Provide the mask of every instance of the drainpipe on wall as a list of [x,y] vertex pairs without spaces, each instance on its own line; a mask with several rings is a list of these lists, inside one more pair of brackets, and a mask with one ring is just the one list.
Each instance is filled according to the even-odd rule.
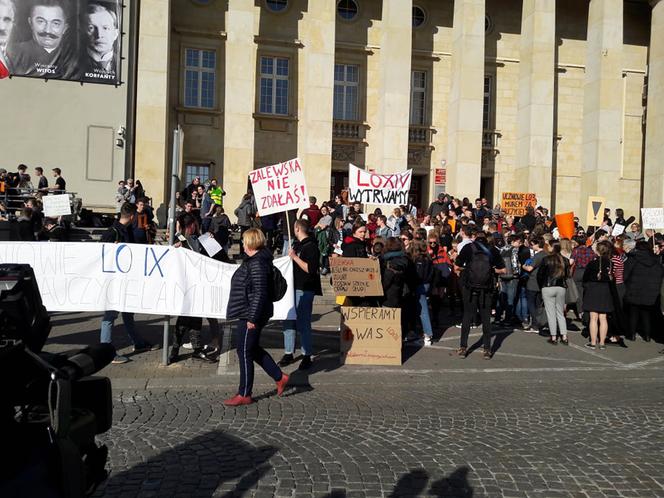
[[136,119],[136,104],[137,80],[139,27],[140,9],[140,0],[131,0],[129,10],[130,23],[129,36],[128,63],[127,94],[126,119],[125,171],[125,178],[135,178],[135,141]]

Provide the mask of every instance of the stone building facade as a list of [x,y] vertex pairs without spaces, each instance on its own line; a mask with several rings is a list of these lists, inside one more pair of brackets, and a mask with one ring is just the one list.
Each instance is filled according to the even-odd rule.
[[[234,207],[246,189],[248,170],[299,156],[304,160],[310,192],[323,200],[345,185],[348,162],[382,173],[414,168],[413,197],[424,205],[441,189],[467,197],[485,196],[497,203],[503,191],[534,191],[542,205],[584,213],[587,195],[604,195],[610,207],[622,207],[634,214],[640,205],[659,206],[664,202],[664,125],[664,2],[607,0],[212,0],[171,0],[171,18],[162,36],[170,48],[170,61],[162,70],[168,74],[168,130],[179,124],[185,129],[184,174],[220,177],[228,193],[227,204]],[[138,125],[136,175],[165,188],[164,167],[170,148],[165,134],[160,161],[141,159],[141,129]],[[216,61],[203,71],[191,62],[204,56]],[[206,69],[213,71],[214,85],[202,83]],[[200,101],[209,86],[214,95],[205,102]],[[148,118],[143,128],[153,128]]]
[[[605,195],[608,206],[636,214],[639,207],[664,206],[664,0],[141,0],[136,21],[123,27],[138,36],[135,76],[118,88],[83,88],[71,83],[14,80],[0,86],[5,102],[28,102],[37,110],[57,106],[62,119],[44,121],[39,112],[27,115],[16,108],[21,130],[5,119],[0,131],[9,143],[25,144],[25,129],[43,130],[47,140],[71,169],[67,178],[94,206],[110,205],[117,178],[139,177],[157,207],[168,199],[173,130],[178,124],[184,129],[183,180],[196,176],[218,177],[228,193],[224,204],[232,211],[247,188],[249,170],[299,156],[305,164],[309,192],[322,200],[346,186],[348,162],[380,173],[414,169],[413,198],[423,206],[440,190],[471,198],[482,195],[497,203],[503,191],[536,192],[540,203],[559,212],[573,210],[584,215],[588,195]],[[111,133],[124,124],[131,133],[125,138],[130,154],[109,144],[114,166],[101,174],[83,160],[90,127],[102,119]],[[56,167],[43,161],[37,148],[25,147],[8,152],[8,160]],[[92,116],[87,107],[66,104],[87,95],[105,103],[109,112]],[[75,114],[82,127],[74,136],[66,125],[68,112]],[[122,50],[129,61],[134,55]]]

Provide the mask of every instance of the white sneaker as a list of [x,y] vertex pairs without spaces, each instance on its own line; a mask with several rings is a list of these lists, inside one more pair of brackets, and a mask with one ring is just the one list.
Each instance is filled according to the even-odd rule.
[[183,345],[182,343],[182,348],[187,349],[193,349],[193,347],[191,343],[184,343]]
[[427,347],[431,346],[432,345],[432,341],[431,337],[427,336],[425,336],[424,339],[424,346]]

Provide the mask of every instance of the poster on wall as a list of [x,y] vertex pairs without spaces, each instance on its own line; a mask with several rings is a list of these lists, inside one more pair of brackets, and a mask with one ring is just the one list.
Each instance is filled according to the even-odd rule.
[[11,76],[119,85],[120,81],[122,18],[123,6],[120,0],[6,0],[0,6],[8,12],[1,13],[6,27],[0,33],[0,58]]

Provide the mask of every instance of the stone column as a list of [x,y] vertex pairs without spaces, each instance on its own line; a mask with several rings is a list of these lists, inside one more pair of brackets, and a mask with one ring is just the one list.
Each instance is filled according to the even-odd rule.
[[473,199],[479,195],[481,174],[483,97],[485,38],[485,0],[454,0],[451,85],[448,122],[447,171],[447,190],[456,196],[461,198],[466,196]]
[[169,73],[170,33],[170,0],[143,0],[140,5],[139,38],[137,70],[135,149],[134,173],[136,178],[140,179],[147,193],[153,199],[153,203],[156,208],[166,201],[167,183],[170,179],[168,159],[170,158],[168,117],[169,107]]
[[334,76],[336,9],[336,2],[309,2],[308,7],[299,23],[299,37],[304,47],[299,51],[298,72],[298,107],[299,111],[298,132],[298,155],[304,164],[309,195],[317,197],[319,203],[330,198]]
[[647,116],[646,131],[645,158],[643,198],[643,207],[664,207],[664,1],[656,0],[651,1],[652,9],[650,49],[649,55],[648,74]]
[[370,128],[367,133],[366,167],[379,173],[402,171],[407,168],[409,111],[410,101],[410,84],[412,41],[412,0],[382,0],[382,18],[370,30],[369,42],[380,46],[368,60],[367,75],[367,117]]
[[226,210],[232,218],[233,211],[240,203],[242,196],[246,193],[249,172],[254,169],[254,119],[257,45],[254,40],[259,17],[259,9],[254,0],[229,0],[225,23],[227,35],[225,50],[225,65],[224,142],[223,187],[227,194],[224,200]]
[[555,0],[523,0],[520,55],[517,137],[516,179],[520,191],[537,193],[539,204],[551,208],[551,194],[553,143],[555,46]]
[[587,40],[586,71],[584,89],[583,158],[581,181],[580,213],[585,216],[588,196],[598,195],[606,197],[608,207],[613,208],[620,207],[620,182],[622,158],[623,91],[622,70],[623,20],[623,0],[590,0]]

